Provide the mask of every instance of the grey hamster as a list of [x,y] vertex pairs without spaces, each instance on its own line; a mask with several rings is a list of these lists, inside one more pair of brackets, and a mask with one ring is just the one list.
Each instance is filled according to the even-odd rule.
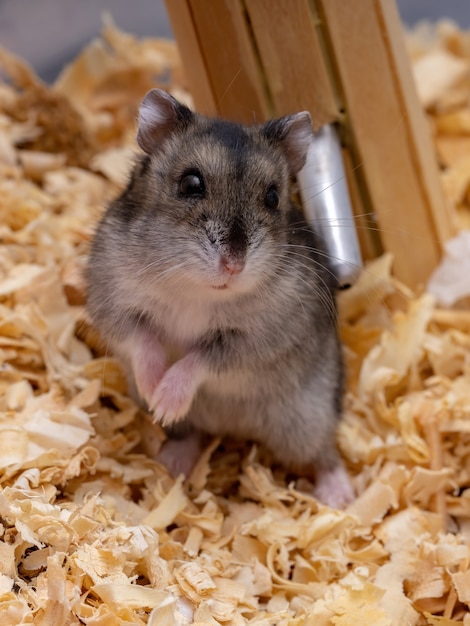
[[[89,312],[96,326],[131,371],[138,393],[156,419],[171,431],[183,423],[188,430],[257,440],[266,446],[280,462],[298,472],[316,476],[316,493],[323,502],[340,507],[354,498],[351,486],[335,445],[335,431],[342,412],[343,370],[334,296],[335,281],[320,242],[291,198],[291,180],[304,164],[312,135],[310,113],[303,112],[249,127],[196,114],[164,91],[154,89],[147,94],[140,107],[137,140],[144,153],[137,161],[126,189],[107,209],[94,238],[87,272]],[[189,469],[194,460],[185,457],[194,446],[184,447],[184,441],[170,442],[173,470]]]

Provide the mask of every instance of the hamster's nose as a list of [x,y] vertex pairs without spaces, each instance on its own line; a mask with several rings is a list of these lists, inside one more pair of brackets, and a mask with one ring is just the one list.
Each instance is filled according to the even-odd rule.
[[245,259],[241,257],[235,256],[237,257],[229,257],[221,254],[220,261],[221,266],[224,270],[224,271],[231,275],[240,274],[243,270],[245,266]]

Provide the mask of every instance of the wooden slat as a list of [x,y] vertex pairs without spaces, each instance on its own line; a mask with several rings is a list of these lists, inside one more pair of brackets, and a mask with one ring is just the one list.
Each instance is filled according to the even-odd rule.
[[179,51],[182,58],[185,76],[191,93],[198,111],[204,114],[214,116],[217,112],[216,102],[213,95],[208,68],[203,57],[198,35],[195,29],[189,0],[166,0],[166,8],[178,46]]
[[351,204],[354,216],[353,221],[353,225],[356,229],[363,261],[368,261],[373,259],[383,253],[383,249],[375,220],[375,216],[366,192],[364,189],[360,189],[358,178],[355,171],[349,151],[343,148],[342,153]]
[[[352,148],[356,158],[355,167],[360,167],[377,217],[384,249],[393,253],[395,275],[408,284],[414,286],[424,283],[440,259],[443,239],[452,231],[452,227],[445,228],[446,212],[442,196],[435,184],[428,185],[431,178],[438,179],[437,165],[432,158],[425,158],[419,146],[425,139],[425,123],[416,123],[423,114],[413,86],[407,78],[405,56],[398,14],[392,10],[390,1],[363,0],[354,2],[339,0],[315,0],[329,43],[329,54],[336,67],[338,81],[343,94],[347,118],[354,144]],[[438,232],[435,215],[443,217]],[[390,5],[388,10],[384,10],[383,3]]]
[[439,242],[444,242],[456,234],[457,230],[457,219],[450,206],[446,201],[437,171],[437,159],[428,124],[419,101],[408,55],[403,42],[403,30],[399,15],[395,4],[389,0],[379,0],[377,7],[378,15],[385,33],[385,42],[389,46],[391,58],[395,60],[396,65],[399,69],[400,88],[398,92],[403,98],[408,115],[408,122],[410,150],[415,159],[417,180],[421,186],[423,195],[428,205],[428,215],[434,224]]
[[274,115],[279,116],[303,110],[310,110],[315,128],[339,120],[340,114],[337,100],[330,78],[318,31],[316,27],[309,0],[245,0],[245,4],[250,20],[251,27],[263,68],[268,88],[274,107]]
[[217,111],[220,116],[246,123],[260,122],[271,116],[271,112],[259,62],[246,21],[246,17],[241,0],[189,0],[196,32],[206,66],[210,68],[210,80]]

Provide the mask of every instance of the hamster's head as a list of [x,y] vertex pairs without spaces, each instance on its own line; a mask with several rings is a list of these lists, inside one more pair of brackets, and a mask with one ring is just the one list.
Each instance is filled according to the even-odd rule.
[[151,288],[152,283],[166,284],[174,290],[195,290],[204,297],[223,298],[255,289],[266,277],[274,272],[287,235],[288,214],[290,210],[290,180],[304,165],[312,135],[310,114],[304,112],[270,121],[263,125],[246,126],[198,115],[162,90],[152,90],[145,97],[140,108],[137,141],[146,154],[129,187],[135,187],[139,203],[128,203],[128,231],[139,235],[140,267],[139,273]]

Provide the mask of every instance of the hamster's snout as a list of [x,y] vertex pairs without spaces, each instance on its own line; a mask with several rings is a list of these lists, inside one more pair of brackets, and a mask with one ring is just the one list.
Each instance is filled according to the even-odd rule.
[[235,245],[226,237],[221,237],[211,246],[212,250],[209,256],[210,261],[208,267],[210,273],[208,277],[209,281],[211,287],[217,290],[239,291],[240,289],[244,290],[248,285],[246,279],[248,278],[245,271],[248,263],[248,249],[246,245],[242,247]]
[[223,272],[231,276],[239,274],[243,271],[246,263],[246,257],[248,245],[248,240],[246,230],[240,219],[236,218],[233,221],[225,236],[221,237],[219,253],[219,265]]
[[222,250],[219,250],[218,259],[218,267],[217,272],[218,276],[222,282],[212,286],[217,289],[226,289],[230,286],[232,286],[234,282],[238,282],[237,278],[243,271],[246,265],[246,256],[244,253],[240,254],[227,246],[222,246]]
[[222,270],[230,275],[234,275],[239,274],[243,271],[247,260],[243,257],[230,255],[221,254],[220,259],[220,263]]
[[245,226],[242,221],[237,216],[229,225],[225,224],[216,224],[214,228],[212,237],[208,234],[213,249],[217,275],[221,282],[217,280],[217,284],[213,286],[218,289],[225,288],[235,281],[238,283],[237,277],[243,273],[247,264],[248,244],[248,238]]
[[246,229],[240,218],[236,217],[233,221],[229,229],[226,237],[224,243],[226,243],[234,253],[243,254],[246,252],[248,241]]

